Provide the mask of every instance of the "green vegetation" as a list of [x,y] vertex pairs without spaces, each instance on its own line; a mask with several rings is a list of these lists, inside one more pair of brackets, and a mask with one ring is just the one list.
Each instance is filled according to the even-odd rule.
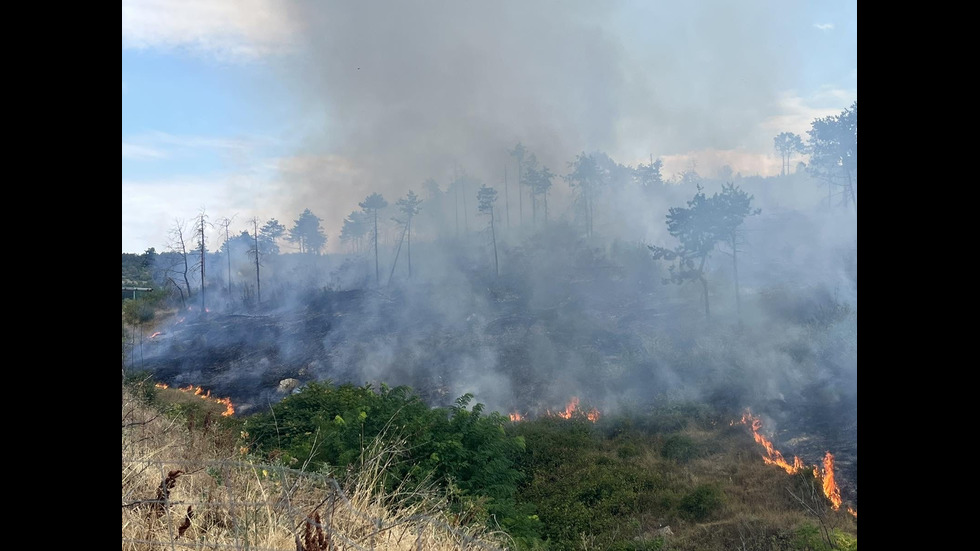
[[604,416],[594,423],[584,416],[538,418],[514,423],[497,412],[487,412],[465,394],[450,408],[430,408],[411,389],[310,383],[262,413],[240,418],[221,416],[222,406],[181,391],[154,387],[144,374],[130,375],[125,383],[132,394],[188,429],[209,432],[213,446],[260,464],[328,475],[346,484],[377,466],[377,450],[389,443],[399,443],[397,460],[388,461],[371,476],[372,493],[401,496],[396,507],[420,506],[435,487],[445,496],[444,512],[463,526],[505,533],[511,550],[617,549],[622,550],[683,549],[729,549],[856,550],[856,519],[842,511],[834,511],[817,491],[812,472],[791,475],[762,461],[760,449],[745,426],[728,423],[724,414],[696,404],[675,404],[646,412]]
[[433,480],[441,481],[454,495],[456,512],[483,520],[493,516],[510,527],[527,524],[514,502],[516,485],[522,476],[515,463],[525,449],[524,438],[506,433],[507,418],[496,412],[484,413],[481,403],[468,408],[471,395],[460,397],[452,408],[430,408],[408,387],[374,389],[370,386],[338,385],[314,382],[271,407],[269,412],[257,414],[244,421],[243,429],[251,436],[250,449],[271,461],[281,462],[290,467],[321,471],[334,475],[337,467],[358,466],[365,460],[363,451],[374,439],[403,440],[410,443],[402,462],[390,467],[382,480],[385,491]]
[[122,253],[122,280],[132,282],[135,284],[148,285],[153,281],[152,272],[157,256],[155,249],[151,247],[144,254]]

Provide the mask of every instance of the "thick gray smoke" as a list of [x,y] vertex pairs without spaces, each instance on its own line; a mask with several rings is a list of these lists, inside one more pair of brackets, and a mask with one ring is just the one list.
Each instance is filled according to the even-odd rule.
[[500,186],[507,166],[512,184],[517,172],[506,152],[520,141],[535,153],[540,164],[564,175],[567,163],[579,152],[603,151],[624,164],[708,149],[771,148],[772,131],[759,132],[759,122],[779,114],[778,92],[786,87],[797,70],[791,27],[806,28],[793,8],[771,2],[706,2],[650,5],[622,2],[554,1],[452,2],[369,2],[315,2],[295,4],[290,18],[296,22],[295,49],[300,53],[281,63],[283,77],[308,115],[307,125],[297,130],[305,139],[304,150],[283,165],[284,210],[295,213],[309,207],[326,219],[328,229],[335,234],[343,217],[372,191],[396,198],[431,177],[444,188],[460,169],[491,185]]
[[[319,256],[289,254],[266,256],[261,273],[262,306],[255,305],[256,274],[245,252],[232,250],[232,275],[226,271],[227,254],[213,254],[207,316],[200,316],[196,298],[164,335],[146,344],[139,357],[185,384],[203,384],[201,369],[219,373],[239,398],[259,407],[282,378],[412,386],[429,393],[436,404],[469,392],[493,409],[552,407],[576,394],[610,410],[624,403],[644,404],[666,394],[685,399],[720,399],[717,393],[730,393],[725,405],[801,398],[807,385],[825,385],[839,399],[856,400],[856,219],[853,212],[815,202],[790,210],[770,198],[796,188],[801,198],[811,186],[819,194],[817,181],[801,176],[792,178],[736,180],[755,197],[762,214],[748,218],[742,229],[737,268],[741,309],[736,309],[734,264],[722,246],[712,254],[706,270],[712,316],[705,319],[700,284],[666,285],[667,263],[654,260],[646,245],[674,246],[665,229],[666,202],[681,207],[696,189],[679,183],[643,193],[634,182],[606,189],[596,207],[596,233],[589,239],[575,211],[508,228],[500,221],[491,236],[487,217],[471,213],[468,230],[439,202],[451,192],[422,203],[410,252],[397,231],[379,241],[377,269],[370,235],[359,253]],[[648,218],[622,216],[622,209],[646,204]],[[700,182],[710,193],[721,181]]]
[[[161,334],[134,345],[128,363],[135,369],[147,369],[169,385],[199,385],[220,396],[230,397],[241,415],[261,410],[284,396],[278,390],[285,379],[412,387],[431,405],[448,405],[467,392],[490,410],[533,416],[561,410],[574,398],[606,415],[680,401],[706,402],[734,414],[746,407],[767,416],[767,425],[808,446],[833,449],[843,472],[856,461],[857,385],[857,268],[855,211],[816,202],[789,209],[778,197],[795,188],[797,198],[820,194],[818,182],[801,174],[785,178],[735,180],[754,195],[763,214],[747,219],[738,253],[738,304],[735,297],[735,267],[722,246],[712,254],[706,270],[712,315],[706,317],[699,283],[665,284],[667,265],[654,259],[646,245],[674,246],[665,230],[648,240],[647,229],[664,224],[666,208],[651,211],[648,220],[620,216],[624,202],[650,194],[679,206],[696,191],[694,184],[674,184],[643,193],[630,183],[606,189],[596,207],[596,231],[590,238],[574,210],[549,220],[495,229],[500,276],[495,265],[487,217],[472,216],[469,229],[456,225],[452,210],[437,210],[448,191],[430,199],[412,247],[412,273],[407,273],[408,251],[400,239],[379,240],[377,268],[372,244],[348,255],[283,254],[264,258],[261,305],[256,304],[254,274],[247,262],[234,262],[231,293],[221,254],[213,255],[206,314],[201,314],[199,292],[186,310],[161,324]],[[825,450],[808,449],[786,451],[816,462]],[[710,194],[723,182],[703,179],[700,183]]]
[[[447,405],[466,392],[492,410],[536,415],[563,408],[573,396],[607,414],[666,400],[704,400],[733,411],[749,406],[767,415],[773,426],[830,426],[824,433],[856,450],[857,344],[856,213],[827,200],[827,187],[801,173],[775,178],[741,176],[737,165],[725,179],[708,174],[645,188],[629,177],[614,178],[594,196],[594,224],[586,230],[580,197],[560,178],[578,153],[604,152],[613,162],[628,166],[694,150],[757,147],[759,121],[778,114],[778,94],[795,70],[792,32],[803,16],[782,2],[635,3],[590,1],[300,2],[291,6],[297,52],[279,67],[310,119],[299,131],[304,147],[281,165],[281,219],[286,225],[307,207],[324,220],[330,255],[270,254],[262,269],[262,305],[256,305],[252,262],[240,254],[227,274],[225,256],[208,260],[214,278],[210,314],[178,316],[129,362],[153,370],[170,384],[209,386],[215,395],[230,395],[244,413],[267,407],[286,378],[412,386],[434,405]],[[762,214],[747,219],[738,255],[739,310],[735,304],[735,268],[725,250],[716,250],[706,268],[712,316],[706,320],[699,284],[665,285],[667,264],[653,260],[647,245],[674,247],[664,221],[670,207],[684,207],[701,184],[710,196],[728,180],[753,194]],[[518,195],[516,160],[507,153],[519,143],[556,174],[546,213],[526,193]],[[379,214],[378,265],[370,236],[341,243],[340,224],[369,194],[382,193],[390,205]],[[395,202],[411,189],[424,198],[411,233],[411,253],[403,244]],[[482,182],[498,189],[494,231],[476,207],[476,191]],[[774,131],[762,135],[770,149]],[[232,280],[230,293],[216,288]]]

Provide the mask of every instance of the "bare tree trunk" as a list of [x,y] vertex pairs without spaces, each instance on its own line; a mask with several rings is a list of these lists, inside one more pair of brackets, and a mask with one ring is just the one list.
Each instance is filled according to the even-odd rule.
[[495,269],[495,273],[498,278],[499,276],[499,267],[497,251],[495,240],[494,217],[494,213],[492,207],[490,212],[491,216],[491,230],[493,246],[494,251]]
[[507,167],[505,165],[505,209],[507,224],[507,228],[510,229],[509,206],[508,181]]
[[253,238],[255,261],[256,285],[256,307],[261,303],[260,270],[260,254],[258,240],[257,218],[253,218]]
[[706,278],[702,274],[699,278],[702,284],[703,293],[706,318],[710,318],[710,313],[708,293],[708,286]]
[[229,228],[231,220],[226,218],[221,222],[224,226],[226,237],[225,245],[228,269],[227,277],[228,281],[228,286],[227,291],[230,298],[232,290],[231,271],[231,248],[229,242]]
[[739,284],[737,264],[737,236],[734,232],[731,237],[732,256],[733,268],[733,273],[736,307],[736,312],[739,319],[741,319],[740,300]]
[[705,256],[701,258],[700,265],[698,269],[698,278],[702,285],[706,319],[710,319],[710,312],[708,290],[708,283],[706,278],[704,275],[704,268],[707,257]]
[[403,241],[404,241],[408,226],[407,222],[403,230],[401,238],[398,245],[392,266],[387,285],[390,286],[393,276]]
[[537,219],[536,217],[538,200],[538,196],[533,189],[529,189],[529,194],[531,199],[532,215],[532,227],[536,227],[536,223]]
[[378,237],[377,208],[374,211],[374,244],[376,260],[376,282],[379,287],[380,285],[379,257],[378,250]]
[[522,199],[523,195],[522,191],[523,187],[522,176],[522,170],[521,161],[519,158],[518,163],[518,184],[519,206],[520,221],[519,225],[523,227],[523,212]]
[[464,237],[468,232],[468,218],[466,198],[465,185],[465,178],[461,181],[464,186],[462,190],[463,202],[464,224]]
[[186,301],[183,289],[180,286],[173,278],[168,276],[167,279],[178,291],[180,293],[181,305],[182,308],[186,308]]
[[200,226],[199,230],[200,234],[200,262],[201,284],[201,312],[202,314],[206,312],[205,292],[205,268],[206,250],[204,228],[204,217],[202,213],[200,220]]

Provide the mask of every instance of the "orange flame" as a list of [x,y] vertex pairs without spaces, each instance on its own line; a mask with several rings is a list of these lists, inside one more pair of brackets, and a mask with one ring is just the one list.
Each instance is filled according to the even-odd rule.
[[579,403],[579,399],[576,397],[572,397],[566,407],[564,411],[553,414],[549,410],[547,415],[554,415],[566,419],[570,419],[575,411],[578,407]]
[[[580,402],[579,397],[572,397],[566,407],[564,411],[553,413],[549,410],[546,413],[547,416],[558,417],[566,419],[570,419],[577,413]],[[578,414],[583,415],[594,424],[600,418],[600,412],[594,407],[583,413]]]
[[156,337],[162,333],[158,331],[150,335],[149,338],[152,339]]
[[[767,452],[762,459],[768,464],[776,465],[782,468],[789,474],[794,474],[801,471],[805,467],[801,459],[794,456],[792,465],[787,462],[782,455],[767,438],[760,433],[762,426],[761,419],[753,415],[747,410],[741,418],[740,423],[750,425],[755,441],[763,446]],[[835,480],[833,455],[828,451],[823,458],[823,467],[822,471],[818,466],[813,466],[814,477],[820,481],[824,495],[830,500],[833,510],[839,510],[842,503],[840,492]],[[846,510],[856,518],[858,513],[849,506]],[[732,426],[737,422],[733,421]]]
[[[177,389],[181,391],[191,393],[202,398],[202,399],[211,400],[225,406],[226,408],[224,412],[222,412],[222,416],[234,416],[235,410],[230,398],[212,398],[211,395],[210,390],[206,391],[201,387],[193,385],[187,385],[189,386]],[[162,383],[155,383],[155,388],[168,389],[169,385]]]
[[[597,422],[601,414],[595,407],[583,412],[579,407],[580,401],[578,397],[572,397],[563,411],[555,412],[547,409],[544,415],[546,417],[557,417],[565,419],[570,419],[574,416],[583,416],[593,423]],[[512,422],[518,422],[528,420],[528,415],[515,411],[507,415]]]
[[776,450],[772,442],[760,433],[762,422],[758,417],[752,416],[750,412],[746,411],[742,416],[741,423],[749,425],[752,431],[754,440],[765,448],[767,455],[763,456],[763,460],[768,464],[776,465],[783,469],[789,474],[794,474],[801,471],[804,467],[802,460],[794,456],[792,465],[786,461],[780,452]]
[[824,493],[831,502],[833,510],[838,510],[842,502],[839,488],[836,484],[834,472],[834,457],[830,452],[826,452],[823,462],[823,469],[822,473],[817,473],[817,467],[814,467],[814,473],[820,481],[821,479]]

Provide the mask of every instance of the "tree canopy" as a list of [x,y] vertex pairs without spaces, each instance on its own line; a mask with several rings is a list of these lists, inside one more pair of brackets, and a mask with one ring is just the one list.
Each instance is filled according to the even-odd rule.
[[835,187],[840,188],[842,197],[841,203],[846,207],[850,201],[856,204],[857,170],[857,100],[853,104],[839,114],[814,120],[808,133],[809,139],[808,145],[811,156],[808,169],[811,174],[827,183],[831,190]]
[[781,156],[781,174],[785,175],[789,172],[790,160],[793,153],[803,153],[806,149],[802,139],[799,135],[789,132],[782,132],[774,138],[774,146]]
[[307,207],[294,223],[293,227],[289,231],[289,241],[299,244],[300,253],[319,255],[327,241],[327,237],[320,223],[322,219],[313,214]]
[[279,254],[278,240],[286,234],[286,227],[275,218],[271,218],[258,230],[259,242],[262,247],[262,253],[269,254]]
[[710,318],[710,312],[705,265],[711,253],[720,242],[730,243],[733,254],[737,249],[737,232],[747,216],[760,213],[758,209],[753,210],[751,206],[752,196],[730,183],[723,186],[723,191],[708,198],[699,184],[696,195],[687,202],[687,207],[673,207],[669,209],[666,220],[669,233],[679,241],[679,245],[672,249],[656,246],[648,246],[655,259],[675,262],[669,268],[670,276],[664,282],[680,284],[691,281],[701,282],[706,316]]
[[380,284],[380,275],[378,245],[378,211],[387,207],[388,203],[381,194],[375,192],[366,197],[364,201],[359,203],[360,208],[373,214],[374,224],[374,232],[373,236],[375,253],[376,283]]

